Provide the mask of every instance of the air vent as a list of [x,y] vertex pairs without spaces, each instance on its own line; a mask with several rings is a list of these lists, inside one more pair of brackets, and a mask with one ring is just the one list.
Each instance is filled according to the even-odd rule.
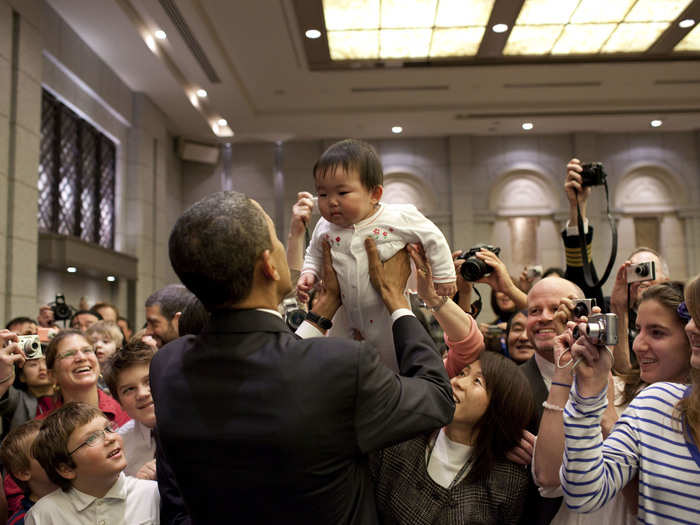
[[181,36],[211,83],[220,83],[221,81],[201,46],[190,30],[189,26],[183,17],[181,12],[175,4],[173,0],[159,0],[162,7],[178,30]]
[[590,81],[586,82],[562,82],[540,83],[507,83],[502,86],[505,88],[511,89],[544,88],[562,88],[599,87],[603,84],[599,81]]
[[679,85],[696,84],[700,84],[700,79],[660,79],[653,82],[657,85]]
[[389,92],[407,92],[430,91],[447,91],[450,87],[447,85],[429,85],[425,86],[394,86],[372,87],[355,87],[351,88],[351,91],[357,93],[366,93]]
[[687,109],[677,108],[647,108],[641,109],[599,111],[562,111],[518,113],[461,113],[455,114],[455,120],[482,120],[505,119],[540,118],[575,117],[580,116],[587,117],[624,116],[670,114],[693,114],[700,113],[700,109],[691,108]]

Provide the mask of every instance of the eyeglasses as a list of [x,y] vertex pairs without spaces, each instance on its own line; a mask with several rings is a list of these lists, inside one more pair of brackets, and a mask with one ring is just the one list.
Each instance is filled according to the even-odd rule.
[[78,352],[82,352],[84,356],[93,355],[96,353],[92,347],[86,347],[81,349],[72,349],[65,352],[57,356],[59,360],[74,358],[78,353]]
[[105,440],[108,434],[112,434],[116,432],[118,427],[113,423],[109,423],[104,429],[96,431],[92,433],[77,447],[74,450],[69,452],[69,456],[73,454],[81,448],[85,446],[92,447],[96,446]]

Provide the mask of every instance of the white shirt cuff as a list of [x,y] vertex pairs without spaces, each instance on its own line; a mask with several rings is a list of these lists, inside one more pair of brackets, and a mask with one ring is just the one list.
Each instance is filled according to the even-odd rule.
[[[570,225],[570,221],[567,220],[566,227],[566,232],[567,236],[577,236],[579,233],[578,229],[578,225]],[[584,228],[584,235],[588,233],[588,220],[587,218],[583,220]]]
[[415,316],[411,310],[407,308],[400,308],[391,313],[392,324],[399,318],[407,315],[415,317]]
[[323,337],[326,335],[311,323],[307,321],[303,321],[300,325],[295,332],[295,334],[304,339],[308,338],[317,337]]

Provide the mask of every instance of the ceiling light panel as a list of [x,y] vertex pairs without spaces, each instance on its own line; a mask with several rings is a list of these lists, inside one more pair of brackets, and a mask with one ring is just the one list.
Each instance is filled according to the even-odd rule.
[[611,23],[606,24],[576,24],[566,25],[561,35],[550,52],[554,55],[567,54],[593,54],[598,53],[603,45],[611,34],[616,29],[617,24]]
[[569,22],[571,16],[578,4],[580,0],[526,0],[522,7],[518,17],[516,21],[516,25],[536,25],[559,24],[564,24]]
[[698,25],[691,31],[675,46],[674,51],[700,51],[700,25]]
[[581,1],[571,17],[570,22],[574,24],[597,23],[606,23],[622,21],[636,0],[581,0]]
[[474,56],[478,52],[479,46],[485,31],[485,27],[475,27],[471,28],[447,28],[434,30],[430,47],[429,57],[443,57]]
[[660,23],[628,23],[620,24],[610,37],[601,50],[604,53],[620,53],[643,52],[647,50],[658,38],[669,25],[669,21]]
[[328,31],[355,29],[377,29],[379,26],[380,4],[379,0],[323,0],[323,7],[326,29]]
[[516,25],[512,30],[503,52],[504,55],[541,55],[549,53],[562,32],[564,25],[518,26]]
[[676,19],[685,8],[690,4],[692,0],[638,0],[625,19],[626,22],[670,22]]
[[327,36],[329,44],[330,54],[332,60],[373,59],[379,59],[379,31],[375,30],[369,31],[329,31]]
[[432,30],[428,29],[389,29],[380,31],[380,48],[379,57],[383,59],[408,58],[424,58],[428,56]]
[[434,25],[437,2],[437,0],[382,0],[380,22],[382,28],[430,28]]
[[490,14],[493,8],[494,0],[474,0],[467,2],[463,0],[439,0],[437,8],[437,13],[435,17],[435,26],[440,28],[449,27],[486,26],[489,20]]

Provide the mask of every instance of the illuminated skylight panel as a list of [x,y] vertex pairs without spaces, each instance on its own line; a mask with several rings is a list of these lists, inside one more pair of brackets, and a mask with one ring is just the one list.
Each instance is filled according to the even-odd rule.
[[580,0],[526,0],[522,7],[516,22],[516,26],[559,24],[564,24],[568,23],[573,12]]
[[326,29],[328,31],[355,29],[377,29],[379,26],[380,4],[379,0],[323,0],[323,7]]
[[432,30],[430,29],[388,29],[380,31],[380,44],[379,57],[382,59],[407,58],[426,58],[428,55]]
[[676,19],[685,8],[689,5],[692,0],[638,0],[636,4],[625,18],[625,22],[670,22]]
[[387,28],[429,28],[433,27],[436,12],[437,0],[381,0],[381,9],[380,24],[382,29]]
[[571,54],[593,54],[598,53],[605,42],[616,27],[616,23],[609,23],[607,24],[574,24],[565,26],[564,30],[551,51],[551,53],[556,55]]
[[700,24],[699,24],[691,31],[675,46],[674,51],[700,51]]
[[602,48],[602,53],[619,53],[642,52],[646,51],[658,38],[669,25],[668,21],[659,23],[625,23],[619,25]]
[[602,23],[619,22],[623,20],[632,5],[637,0],[581,0],[570,20],[571,24]]
[[466,2],[463,0],[439,0],[435,20],[435,26],[440,28],[478,26],[485,26],[488,22],[493,6],[495,0],[473,0]]
[[516,25],[512,30],[503,52],[504,55],[543,55],[549,53],[560,35],[564,26],[560,25],[520,26]]
[[331,60],[375,59],[379,59],[379,31],[375,30],[368,31],[336,31],[328,32],[328,38]]
[[429,56],[438,57],[474,56],[477,52],[485,31],[485,27],[470,27],[466,28],[452,28],[436,29],[433,33]]

